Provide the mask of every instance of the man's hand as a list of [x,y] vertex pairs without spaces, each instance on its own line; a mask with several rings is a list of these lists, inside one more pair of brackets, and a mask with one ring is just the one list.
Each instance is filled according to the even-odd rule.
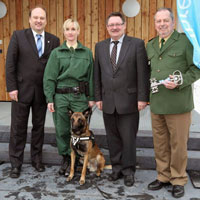
[[[163,84],[164,84],[164,86],[168,89],[173,89],[177,87],[178,85],[173,81],[171,81],[165,80]],[[172,79],[174,78],[173,75],[169,75],[170,79],[174,80]]]
[[139,101],[138,102],[138,110],[140,111],[144,109],[147,105],[147,102]]
[[98,101],[97,103],[96,101],[96,106],[97,106],[99,110],[103,110],[102,109],[103,104],[102,101]]
[[11,100],[18,102],[18,90],[14,90],[14,91],[9,92],[9,97],[10,95]]
[[88,104],[91,109],[95,104],[95,101],[89,101]]
[[54,105],[54,103],[48,103],[48,105],[47,106],[49,111],[51,112],[55,112]]

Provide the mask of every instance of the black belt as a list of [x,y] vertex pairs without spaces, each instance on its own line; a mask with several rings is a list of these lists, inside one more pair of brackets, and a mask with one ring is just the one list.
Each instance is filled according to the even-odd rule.
[[85,93],[85,91],[82,91],[81,92],[80,87],[67,87],[65,88],[56,88],[56,93],[63,94],[72,93],[76,94]]

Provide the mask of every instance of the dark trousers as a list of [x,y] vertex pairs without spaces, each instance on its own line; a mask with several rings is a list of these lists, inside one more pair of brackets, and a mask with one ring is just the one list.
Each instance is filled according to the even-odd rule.
[[38,162],[42,162],[42,149],[44,138],[44,128],[45,120],[47,105],[36,102],[28,103],[24,103],[12,101],[11,116],[11,130],[10,134],[9,153],[11,165],[13,167],[21,167],[22,163],[23,163],[24,153],[25,144],[26,144],[27,134],[28,118],[29,118],[30,108],[32,111],[32,129],[31,134],[32,132],[31,139],[31,161],[36,163]]
[[115,111],[113,114],[109,114],[103,113],[104,122],[107,136],[107,139],[112,167],[112,171],[117,173],[121,171],[123,175],[127,175],[134,174],[135,170],[136,162],[136,135],[138,130],[139,118],[139,112],[137,112],[129,114],[119,114]]

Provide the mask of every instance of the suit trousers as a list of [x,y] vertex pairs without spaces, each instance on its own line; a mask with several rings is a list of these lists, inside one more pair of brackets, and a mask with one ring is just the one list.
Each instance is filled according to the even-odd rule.
[[185,185],[187,182],[187,176],[186,172],[187,162],[187,143],[189,135],[189,130],[191,122],[191,112],[180,114],[170,114],[162,115],[151,113],[152,125],[153,135],[153,139],[155,155],[157,175],[157,179],[163,182],[169,182],[173,185]]
[[31,159],[32,163],[42,162],[42,150],[44,138],[44,128],[45,120],[47,105],[40,102],[35,102],[34,100],[30,103],[25,103],[12,101],[11,116],[11,129],[10,136],[9,149],[9,153],[11,165],[13,167],[21,167],[22,163],[23,163],[24,153],[25,144],[26,144],[27,135],[28,117],[29,119],[30,108],[32,111],[32,119],[31,142]]
[[114,110],[116,111],[112,114],[103,113],[104,122],[107,136],[107,139],[112,167],[112,171],[118,173],[120,172],[124,175],[129,175],[134,174],[135,170],[136,162],[136,135],[138,130],[139,118],[139,112],[132,113],[128,114],[118,114],[116,110]]

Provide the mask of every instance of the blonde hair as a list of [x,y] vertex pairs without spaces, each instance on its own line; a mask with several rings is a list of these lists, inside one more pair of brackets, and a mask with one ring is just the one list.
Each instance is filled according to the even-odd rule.
[[79,23],[75,20],[71,19],[68,19],[64,22],[63,27],[64,32],[66,29],[67,28],[73,23],[76,29],[80,31],[80,27]]

